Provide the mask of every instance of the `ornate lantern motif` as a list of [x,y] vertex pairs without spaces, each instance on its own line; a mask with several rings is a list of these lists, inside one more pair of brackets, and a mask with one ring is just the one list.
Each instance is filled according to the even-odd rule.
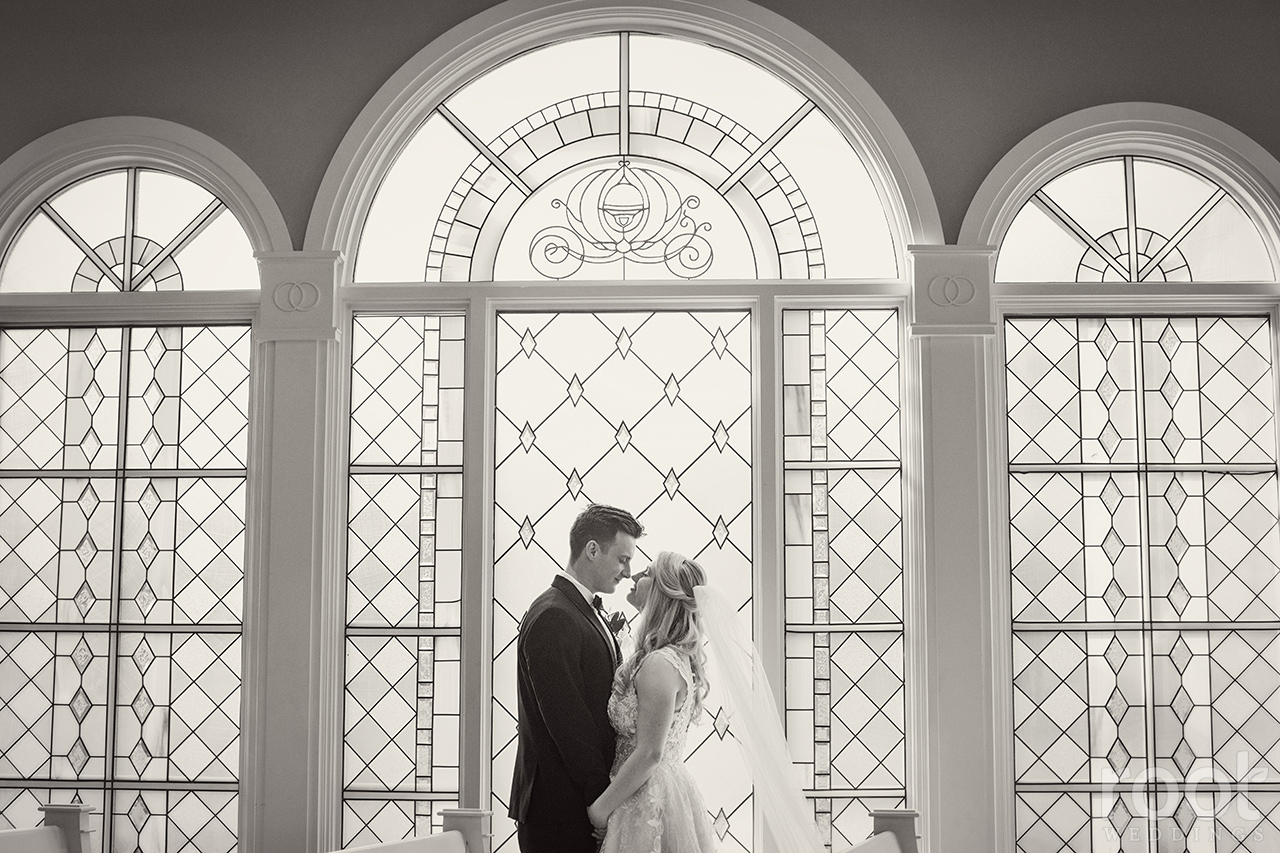
[[572,187],[565,200],[554,199],[551,206],[565,209],[568,226],[554,225],[538,231],[530,245],[530,262],[538,272],[550,278],[563,279],[575,274],[584,263],[607,263],[622,259],[645,264],[664,263],[673,274],[690,280],[708,271],[714,257],[710,243],[699,232],[711,230],[710,223],[696,223],[689,213],[700,205],[697,195],[682,198],[670,180],[652,170],[632,166],[628,160],[622,160],[616,169],[600,169],[585,176]]

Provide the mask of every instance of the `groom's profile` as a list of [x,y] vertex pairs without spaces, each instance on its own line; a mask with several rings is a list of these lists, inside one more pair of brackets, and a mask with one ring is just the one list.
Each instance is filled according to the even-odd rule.
[[522,853],[594,853],[597,844],[586,808],[609,786],[616,739],[606,713],[614,672],[620,661],[620,648],[604,622],[598,594],[614,592],[621,579],[630,577],[630,563],[643,528],[629,512],[611,506],[592,504],[580,513],[570,529],[568,565],[532,603],[520,624],[517,645],[518,742],[508,815],[518,823],[518,842]]

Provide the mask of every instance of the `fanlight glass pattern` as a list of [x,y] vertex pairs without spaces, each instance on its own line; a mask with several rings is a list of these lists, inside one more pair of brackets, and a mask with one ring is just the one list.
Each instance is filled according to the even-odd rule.
[[259,280],[253,249],[242,226],[226,205],[209,191],[186,178],[153,169],[127,168],[93,174],[60,190],[35,208],[7,249],[0,270],[0,291],[63,292],[167,291],[258,288]]
[[1181,165],[1146,157],[1126,156],[1094,161],[1060,174],[1035,193],[1014,218],[1001,243],[995,274],[996,281],[1060,282],[1275,281],[1276,273],[1261,233],[1239,202],[1213,181]]
[[[515,825],[505,816],[516,749],[516,639],[519,622],[531,601],[547,588],[568,557],[568,533],[574,517],[591,501],[628,508],[646,526],[633,565],[641,569],[659,550],[673,550],[700,561],[713,582],[737,603],[741,618],[750,626],[752,606],[752,385],[751,316],[746,310],[615,313],[499,313],[496,322],[494,569],[493,573],[492,766],[494,851],[516,851]],[[752,787],[714,685],[701,721],[689,730],[686,761],[701,788],[723,852],[754,850]],[[604,606],[634,616],[624,599],[631,583],[624,581]],[[623,634],[623,654],[630,652],[629,638]]]
[[344,849],[441,831],[439,810],[458,805],[459,768],[463,391],[465,317],[445,314],[382,316],[357,314],[353,320],[348,507],[342,833]]
[[1004,327],[1007,368],[1016,831],[1020,850],[1145,850],[1159,838],[1160,849],[1251,850],[1257,830],[1269,845],[1276,837],[1277,773],[1280,768],[1280,573],[1272,326],[1266,317],[1127,317],[1010,319]]
[[459,281],[896,278],[897,254],[881,197],[861,156],[815,103],[773,73],[730,51],[671,37],[621,32],[563,41],[528,51],[490,70],[447,97],[416,131],[383,179],[364,224],[354,270],[356,282]]
[[242,606],[245,538],[245,484],[250,335],[248,326],[184,326],[15,329],[0,330],[0,827],[36,825],[42,801],[77,801],[100,808],[103,851],[224,853],[237,849]]
[[906,736],[904,672],[902,505],[900,435],[899,316],[895,310],[783,310],[784,507],[787,731],[792,752],[825,839],[833,850],[845,849],[870,835],[869,808],[903,808],[906,801]]

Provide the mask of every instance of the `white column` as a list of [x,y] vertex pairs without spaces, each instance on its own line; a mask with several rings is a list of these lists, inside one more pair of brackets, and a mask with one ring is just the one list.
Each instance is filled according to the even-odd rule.
[[339,847],[342,630],[339,606],[344,574],[338,562],[343,525],[338,513],[340,336],[336,295],[340,255],[327,252],[259,253],[263,295],[254,329],[254,400],[257,428],[250,464],[250,531],[245,616],[244,729],[240,850],[249,853],[319,853]]
[[925,766],[918,804],[924,820],[925,849],[933,853],[964,853],[997,850],[996,751],[993,735],[993,703],[999,674],[992,668],[991,584],[988,431],[1000,427],[987,421],[986,349],[995,331],[989,293],[995,251],[989,247],[912,246],[912,339],[921,397],[921,472],[916,509],[921,514],[924,551],[923,624],[917,628],[917,641],[925,643]]

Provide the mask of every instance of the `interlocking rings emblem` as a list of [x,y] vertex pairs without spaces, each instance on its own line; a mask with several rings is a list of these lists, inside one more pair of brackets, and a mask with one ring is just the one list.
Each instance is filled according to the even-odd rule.
[[960,276],[943,275],[934,278],[928,285],[928,294],[930,299],[934,304],[945,307],[956,307],[963,306],[972,301],[976,293],[976,288],[972,281],[967,278]]
[[283,312],[308,312],[318,304],[320,296],[318,289],[312,282],[302,282],[288,282],[282,283],[275,288],[272,299],[276,307]]

